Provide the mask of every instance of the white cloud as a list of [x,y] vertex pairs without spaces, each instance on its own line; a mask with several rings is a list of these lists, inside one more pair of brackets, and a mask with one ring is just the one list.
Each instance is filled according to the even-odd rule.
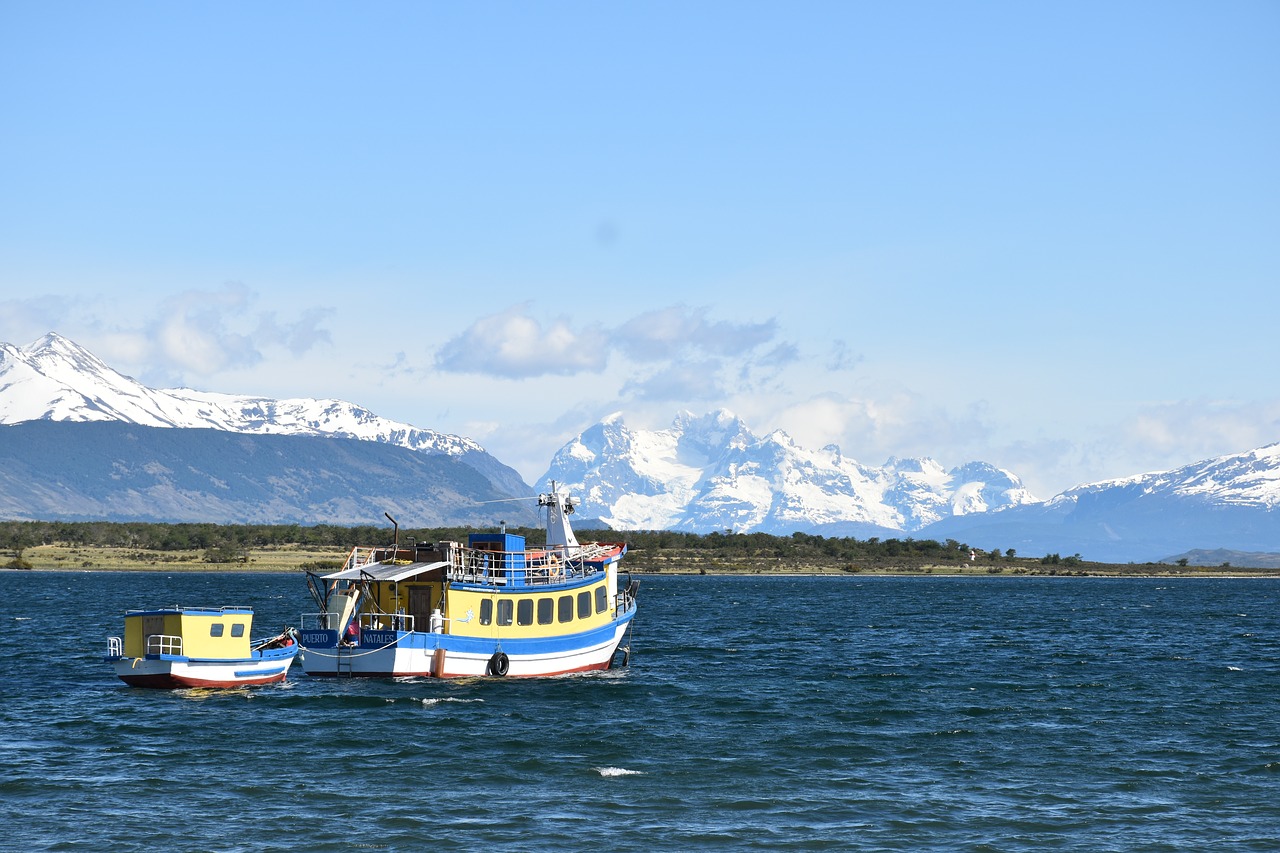
[[505,378],[520,379],[552,374],[568,375],[581,372],[598,372],[604,369],[607,358],[607,334],[597,326],[589,325],[583,330],[575,330],[565,318],[557,319],[544,328],[540,322],[528,315],[529,304],[525,303],[480,319],[459,335],[446,342],[436,354],[436,368],[452,372],[485,374]]
[[1280,400],[1258,401],[1226,401],[1184,400],[1143,407],[1130,422],[1122,425],[1120,449],[1125,456],[1146,461],[1154,470],[1160,470],[1231,453],[1241,452],[1280,441]]
[[851,351],[847,343],[842,340],[836,340],[832,342],[830,353],[826,367],[830,371],[846,371],[851,370],[864,359],[862,354]]
[[254,338],[259,346],[266,347],[273,344],[283,347],[297,358],[319,345],[332,345],[332,338],[329,331],[320,327],[322,322],[335,313],[332,308],[311,307],[303,310],[300,318],[293,322],[281,322],[274,311],[260,315]]
[[[611,330],[591,325],[576,329],[566,317],[545,325],[530,315],[530,303],[520,304],[500,313],[480,318],[462,333],[446,342],[437,353],[435,363],[440,370],[516,379],[603,371],[612,352],[618,352],[638,362],[659,365],[646,379],[629,379],[622,392],[675,399],[681,387],[696,392],[694,399],[704,399],[721,389],[717,378],[724,370],[721,358],[741,356],[776,338],[776,321],[740,324],[708,321],[706,309],[692,309],[679,305],[643,313]],[[760,364],[773,369],[795,358],[795,347],[782,341],[760,360]]]
[[298,358],[315,347],[332,343],[330,333],[319,325],[333,312],[327,308],[313,307],[304,309],[297,320],[283,322],[275,312],[252,312],[258,294],[241,283],[228,283],[218,290],[187,290],[162,302],[159,315],[148,323],[144,333],[155,348],[155,354],[168,371],[183,375],[210,376],[221,372],[252,367],[263,362],[264,351],[280,348]]
[[125,300],[86,296],[67,301],[59,297],[45,297],[29,300],[0,302],[0,324],[8,320],[26,327],[24,337],[32,339],[46,331],[55,331],[91,349],[107,363],[157,388],[194,383],[196,379],[262,365],[268,352],[285,350],[296,360],[317,347],[332,345],[331,333],[321,325],[333,310],[320,307],[303,308],[297,319],[289,319],[273,311],[253,311],[259,295],[241,283],[229,283],[217,290],[186,290],[150,305],[149,311],[130,306]]
[[722,363],[716,359],[676,360],[641,378],[632,379],[625,382],[620,392],[622,398],[650,401],[660,400],[673,401],[679,403],[695,401],[704,402],[718,399],[724,395],[724,389],[721,379]]
[[775,338],[778,328],[775,319],[759,323],[736,324],[722,321],[713,323],[707,320],[708,309],[676,305],[640,314],[619,326],[615,334],[615,342],[624,353],[642,360],[662,360],[673,357],[674,352],[682,348],[714,355],[733,356],[744,354]]
[[16,299],[0,300],[0,340],[20,346],[36,340],[44,334],[51,331],[65,334],[62,324],[66,322],[68,308],[72,301],[66,297],[47,295]]

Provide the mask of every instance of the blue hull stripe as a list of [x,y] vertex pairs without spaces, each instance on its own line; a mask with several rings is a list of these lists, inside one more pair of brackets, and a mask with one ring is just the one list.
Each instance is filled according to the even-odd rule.
[[[614,621],[590,631],[557,636],[528,638],[512,637],[469,637],[447,634],[409,632],[399,631],[395,643],[377,643],[372,645],[373,649],[389,648],[433,650],[439,648],[465,654],[490,655],[497,645],[510,654],[527,655],[559,655],[571,653],[613,642],[618,628],[630,622],[634,615],[634,610]],[[324,632],[333,636],[335,640],[325,643],[313,641],[307,644],[304,632],[304,644],[314,649],[335,648],[337,632]],[[369,652],[371,647],[363,645],[357,648],[362,652]]]
[[285,671],[286,667],[282,666],[269,669],[257,669],[238,671],[234,671],[234,676],[238,678],[255,677],[269,676],[278,674]]
[[462,637],[455,635],[431,634],[406,635],[400,642],[400,647],[433,649],[439,647],[458,652],[489,655],[498,644],[509,654],[526,655],[552,655],[569,653],[611,642],[614,638],[618,626],[630,622],[631,614],[592,631],[554,637],[526,638],[505,637],[491,638]]

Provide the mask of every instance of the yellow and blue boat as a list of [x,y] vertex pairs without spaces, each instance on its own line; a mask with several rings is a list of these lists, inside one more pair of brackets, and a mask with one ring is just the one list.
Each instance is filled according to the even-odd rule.
[[504,531],[471,533],[467,542],[414,543],[412,548],[391,547],[354,548],[341,570],[327,574],[307,573],[307,582],[319,612],[303,615],[299,631],[301,666],[308,675],[323,677],[390,677],[547,676],[610,669],[618,658],[625,664],[630,655],[630,628],[636,612],[637,581],[619,581],[619,564],[628,549],[625,543],[579,543],[568,521],[574,502],[553,489],[538,498],[546,513],[546,544],[529,547],[524,536]]
[[157,688],[220,688],[271,683],[284,680],[298,650],[292,628],[270,639],[251,642],[253,611],[249,607],[191,608],[175,607],[126,611],[124,637],[108,637],[108,652],[104,660],[112,665],[117,676],[131,686]]

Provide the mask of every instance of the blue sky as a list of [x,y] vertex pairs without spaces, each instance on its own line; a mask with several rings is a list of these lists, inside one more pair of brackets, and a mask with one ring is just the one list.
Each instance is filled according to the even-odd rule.
[[665,428],[678,411],[734,410],[758,434],[781,428],[806,447],[837,443],[848,457],[876,466],[890,456],[932,456],[948,467],[979,458],[1016,472],[1040,498],[1083,482],[1155,470],[1280,441],[1280,295],[1280,5],[1274,2],[842,3],[77,3],[0,1],[0,340],[22,345],[55,330],[147,384],[277,397],[330,397],[355,401],[386,417],[474,438],[533,483],[565,441],[613,411],[635,428]]

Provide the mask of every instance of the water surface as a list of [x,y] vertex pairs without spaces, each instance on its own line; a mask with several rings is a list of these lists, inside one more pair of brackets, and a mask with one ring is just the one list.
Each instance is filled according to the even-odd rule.
[[947,578],[643,576],[631,667],[606,673],[541,680],[321,680],[295,669],[284,685],[225,691],[151,691],[125,687],[102,661],[108,634],[121,634],[125,608],[170,605],[253,605],[258,637],[296,623],[310,603],[298,574],[8,573],[1,645],[10,672],[0,709],[0,821],[9,829],[0,847],[18,850],[624,850],[1277,850],[1280,844],[1280,579]]

